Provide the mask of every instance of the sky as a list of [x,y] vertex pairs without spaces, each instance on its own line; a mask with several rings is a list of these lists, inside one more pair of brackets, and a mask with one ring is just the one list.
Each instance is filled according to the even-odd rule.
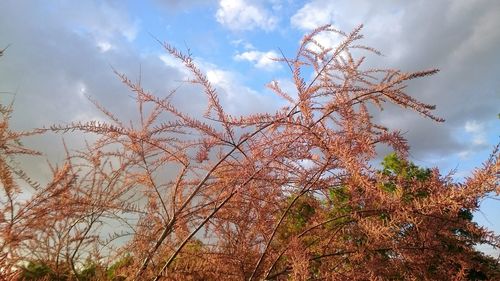
[[[436,123],[413,112],[389,107],[375,117],[376,121],[390,128],[403,130],[411,147],[409,159],[422,166],[439,167],[443,174],[454,169],[456,179],[462,179],[483,162],[499,141],[500,121],[497,116],[500,110],[500,2],[495,0],[426,0],[404,1],[318,0],[306,1],[284,0],[217,0],[84,1],[0,0],[0,49],[10,46],[0,61],[0,102],[16,99],[12,124],[15,129],[25,130],[76,121],[103,120],[102,116],[87,99],[87,94],[120,117],[136,118],[133,97],[113,72],[113,68],[135,80],[139,79],[145,88],[160,96],[179,85],[186,74],[185,70],[163,50],[157,40],[168,42],[183,51],[190,50],[198,64],[218,90],[222,102],[229,113],[272,112],[283,103],[264,86],[271,80],[278,80],[287,88],[292,89],[288,69],[271,58],[293,56],[302,36],[318,26],[328,24],[347,32],[363,23],[364,44],[380,50],[383,55],[368,58],[368,65],[412,71],[435,68],[441,69],[437,75],[409,83],[408,92],[417,99],[437,106],[436,115],[445,119],[445,123]],[[490,199],[484,201],[474,220],[500,234],[500,206],[496,200]],[[62,155],[55,143],[62,141],[60,135],[49,134],[27,140],[26,144],[45,153],[50,160],[57,161]],[[204,101],[193,88],[185,87],[177,102],[183,109],[194,114],[202,112],[205,106]],[[31,169],[43,176],[46,170],[44,161],[30,161]],[[82,143],[82,136],[67,135],[64,140],[75,147]],[[322,42],[329,44],[337,42],[335,38],[321,37]]]

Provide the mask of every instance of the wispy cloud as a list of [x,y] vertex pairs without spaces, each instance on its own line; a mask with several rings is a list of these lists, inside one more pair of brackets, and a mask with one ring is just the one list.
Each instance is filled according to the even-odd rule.
[[276,16],[271,15],[269,11],[259,6],[255,5],[255,2],[243,0],[219,0],[219,7],[216,13],[216,20],[228,29],[237,31],[248,30],[252,30],[257,28],[269,31],[273,30],[276,28],[278,20]]
[[253,63],[254,67],[267,70],[273,70],[278,69],[282,66],[275,59],[279,58],[279,55],[274,51],[269,51],[265,52],[254,50],[248,51],[235,55],[234,58],[237,61],[247,61]]
[[472,121],[467,121],[464,126],[465,132],[469,133],[472,137],[472,143],[475,145],[483,145],[487,143],[486,137],[485,126],[474,120]]
[[291,22],[292,26],[304,30],[310,30],[322,25],[329,24],[333,23],[336,14],[335,9],[335,3],[330,1],[312,1],[306,4],[295,13],[291,18]]

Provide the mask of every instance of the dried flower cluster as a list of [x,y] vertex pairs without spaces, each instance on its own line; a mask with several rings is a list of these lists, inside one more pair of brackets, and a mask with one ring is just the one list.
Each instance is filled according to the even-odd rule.
[[[81,151],[69,152],[63,166],[53,169],[53,178],[47,186],[36,185],[31,199],[17,200],[21,190],[17,179],[31,180],[11,162],[13,155],[20,153],[35,154],[19,145],[19,138],[31,133],[10,132],[8,123],[11,107],[2,108],[0,128],[0,161],[2,192],[0,230],[0,273],[9,278],[27,279],[37,277],[58,280],[479,280],[499,278],[498,263],[476,251],[473,246],[483,242],[499,247],[499,237],[472,222],[472,212],[477,210],[480,199],[492,192],[500,193],[496,176],[499,154],[496,149],[489,160],[462,184],[432,169],[419,168],[405,159],[409,147],[401,134],[374,123],[369,112],[390,103],[413,110],[436,121],[443,121],[432,114],[433,106],[422,103],[405,93],[405,81],[434,74],[437,70],[407,73],[391,69],[365,69],[358,50],[378,54],[376,50],[359,44],[361,26],[348,34],[324,25],[304,37],[295,57],[279,59],[289,67],[297,95],[285,92],[275,80],[268,87],[288,103],[273,114],[231,115],[224,110],[215,88],[194,62],[190,54],[184,54],[168,44],[163,44],[165,50],[184,64],[191,74],[191,81],[204,93],[208,106],[203,118],[192,117],[174,104],[172,97],[181,93],[172,92],[166,96],[153,95],[121,74],[116,73],[135,95],[139,116],[135,122],[122,121],[95,101],[96,106],[108,117],[109,122],[90,122],[50,127],[52,131],[80,131],[97,134],[99,139]],[[382,143],[396,151],[385,158],[382,170],[369,164],[376,156],[375,147]],[[344,40],[333,48],[323,46],[315,39],[319,33],[336,33]]]

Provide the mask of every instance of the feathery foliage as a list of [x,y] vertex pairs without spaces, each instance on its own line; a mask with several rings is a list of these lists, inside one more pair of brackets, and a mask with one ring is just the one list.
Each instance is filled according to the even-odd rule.
[[[190,53],[184,54],[169,44],[161,43],[165,50],[182,63],[191,74],[190,81],[205,96],[207,108],[203,118],[192,116],[174,104],[175,90],[165,96],[154,95],[118,72],[118,77],[136,96],[138,120],[121,120],[94,100],[108,122],[91,121],[51,127],[56,132],[79,131],[98,135],[98,139],[81,151],[68,152],[63,167],[53,169],[53,178],[47,186],[38,186],[29,200],[16,200],[21,191],[17,179],[25,178],[8,160],[19,153],[34,153],[22,147],[18,139],[31,133],[12,133],[7,126],[11,107],[2,107],[3,120],[0,128],[1,182],[7,201],[2,201],[3,218],[0,222],[1,274],[22,279],[39,277],[66,280],[275,280],[496,280],[499,276],[498,263],[475,250],[474,246],[482,242],[499,247],[499,237],[471,221],[471,215],[478,207],[480,200],[492,192],[500,193],[496,176],[499,154],[496,148],[488,161],[461,184],[436,170],[417,167],[406,159],[409,148],[402,134],[375,123],[370,112],[389,103],[414,111],[438,122],[443,120],[433,115],[434,106],[423,103],[405,93],[406,81],[435,74],[435,69],[407,73],[399,70],[365,68],[359,50],[377,55],[378,51],[360,44],[361,26],[347,34],[325,25],[304,36],[294,57],[278,59],[288,65],[297,96],[285,92],[275,80],[268,86],[288,104],[272,113],[232,116],[225,111],[215,88],[194,62]],[[395,152],[384,159],[381,170],[369,164],[376,156],[375,147],[381,144],[391,147]],[[335,47],[321,45],[315,38],[324,33],[338,33],[344,40]],[[310,80],[302,73],[314,73]]]

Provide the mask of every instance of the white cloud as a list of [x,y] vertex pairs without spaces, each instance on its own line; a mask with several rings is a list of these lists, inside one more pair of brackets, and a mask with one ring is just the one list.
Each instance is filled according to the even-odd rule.
[[138,22],[130,19],[127,14],[127,10],[104,3],[95,8],[99,14],[90,16],[76,16],[77,21],[92,34],[97,38],[101,38],[110,39],[117,35],[123,36],[129,42],[135,40],[138,32]]
[[79,91],[77,91],[80,98],[85,99],[88,94],[87,91],[87,85],[82,81],[75,83],[77,84],[77,88],[79,88]]
[[473,136],[472,141],[474,145],[482,145],[487,144],[485,128],[483,124],[481,124],[476,121],[467,121],[465,124],[464,128],[466,132]]
[[361,0],[340,0],[336,1],[320,0],[314,0],[301,7],[290,19],[292,26],[301,30],[311,30],[326,24],[332,24],[336,27],[345,31],[349,31],[360,24],[365,24],[366,28],[365,31],[369,31],[370,37],[382,35],[387,36],[387,33],[399,32],[403,18],[405,10],[410,10],[409,6],[401,5],[397,6],[390,2],[382,0],[374,2],[369,2]]
[[178,69],[183,69],[185,68],[181,62],[181,61],[175,58],[169,54],[161,54],[160,56],[159,54],[159,59],[167,66]]
[[269,31],[275,29],[278,19],[274,16],[270,15],[268,11],[245,0],[220,0],[218,9],[216,13],[216,19],[219,23],[232,30],[251,30],[257,28]]
[[103,53],[108,51],[114,48],[114,46],[108,42],[106,41],[99,41],[98,43],[97,41],[97,46],[102,53],[103,51]]
[[[298,92],[297,87],[293,81],[292,78],[288,77],[286,78],[282,78],[276,79],[273,81],[277,82],[282,91],[289,95],[293,99],[297,100],[298,98]],[[290,105],[286,101],[284,105]]]
[[212,64],[206,64],[202,66],[205,71],[207,78],[211,84],[218,88],[220,97],[223,103],[227,103],[225,106],[231,108],[235,103],[239,103],[247,98],[251,95],[255,94],[254,91],[244,86],[239,83],[235,73],[231,72],[232,71],[223,70]]
[[458,155],[461,159],[467,159],[471,157],[476,155],[476,148],[481,147],[488,147],[487,130],[485,124],[479,122],[475,120],[470,120],[465,122],[463,129],[469,138],[464,142],[468,144],[465,150],[459,152]]
[[179,59],[175,58],[169,54],[162,54],[157,57],[165,64],[165,65],[174,69],[183,75],[183,79],[188,79],[191,75],[191,73],[184,65]]
[[[323,3],[320,1],[314,1],[305,5],[294,14],[291,19],[292,26],[301,30],[309,31],[324,25],[327,24],[334,24],[334,17],[339,17],[336,13],[334,3]],[[321,33],[315,36],[315,40],[324,47],[333,47],[342,42],[343,38],[338,34],[329,32],[331,33]],[[312,51],[319,51],[320,49],[315,46],[311,46]]]
[[282,10],[284,7],[282,2],[284,1],[281,0],[269,0],[270,3],[273,10],[278,12]]
[[332,23],[335,16],[334,3],[331,2],[327,3],[323,3],[320,1],[315,1],[306,4],[302,8],[298,10],[296,14],[292,16],[291,21],[292,26],[304,30],[311,30],[319,26]]
[[230,43],[236,47],[240,47],[241,46],[246,50],[252,50],[256,48],[251,44],[252,43],[245,41],[247,40],[241,39],[237,39],[239,40],[234,40],[230,42]]
[[278,61],[272,60],[280,57],[276,52],[272,51],[264,52],[253,50],[234,55],[234,59],[238,61],[248,61],[254,63],[254,66],[261,69],[272,70],[279,68],[281,66]]
[[[227,89],[231,88],[231,81],[235,79],[234,78],[232,74],[230,72],[221,70],[216,68],[214,68],[207,71],[206,70],[206,75],[209,82],[216,86],[218,86],[222,88]],[[232,93],[227,93],[230,94]]]
[[263,95],[253,89],[248,87],[242,83],[241,78],[237,73],[219,68],[219,67],[213,64],[201,62],[200,67],[207,77],[210,83],[217,89],[221,102],[227,113],[235,115],[242,115],[255,113],[272,112],[277,109],[279,105],[274,97],[270,95]]
[[[401,30],[401,24],[404,20],[404,6],[395,6],[382,0],[373,3],[359,0],[340,0],[336,1],[320,0],[314,0],[302,6],[291,18],[290,22],[293,27],[302,31],[310,31],[323,25],[330,24],[336,28],[345,32],[349,32],[361,24],[365,25],[362,33],[369,35],[367,38],[376,42],[380,38],[388,38],[394,34],[400,34]],[[316,40],[322,45],[326,47],[333,47],[338,45],[344,39],[336,33],[321,33],[317,35]]]
[[[199,58],[194,58],[195,63],[202,73],[204,73],[211,84],[217,91],[221,103],[227,113],[235,115],[242,115],[255,113],[272,112],[279,107],[279,102],[271,95],[264,95],[247,86],[242,83],[244,78],[237,73],[223,68],[215,64]],[[192,78],[192,73],[178,60],[167,54],[163,54],[158,57],[166,66],[176,69],[178,73],[182,75],[182,79],[185,80]],[[180,103],[184,106],[178,108],[189,108],[189,113],[195,116],[205,110],[205,101],[202,94],[201,96],[195,95],[197,97],[196,102],[191,98],[186,97],[186,99]],[[190,89],[200,95],[199,88],[195,87]]]
[[467,121],[465,125],[464,126],[465,131],[469,133],[476,133],[481,131],[482,127],[478,122],[474,121]]
[[72,31],[84,37],[88,37],[94,39],[96,45],[101,52],[106,52],[113,49],[117,49],[122,45],[134,41],[139,31],[139,20],[133,19],[129,11],[124,7],[111,2],[83,2],[76,7],[71,2],[63,2],[60,9],[64,11],[63,19],[66,25],[70,27]]

